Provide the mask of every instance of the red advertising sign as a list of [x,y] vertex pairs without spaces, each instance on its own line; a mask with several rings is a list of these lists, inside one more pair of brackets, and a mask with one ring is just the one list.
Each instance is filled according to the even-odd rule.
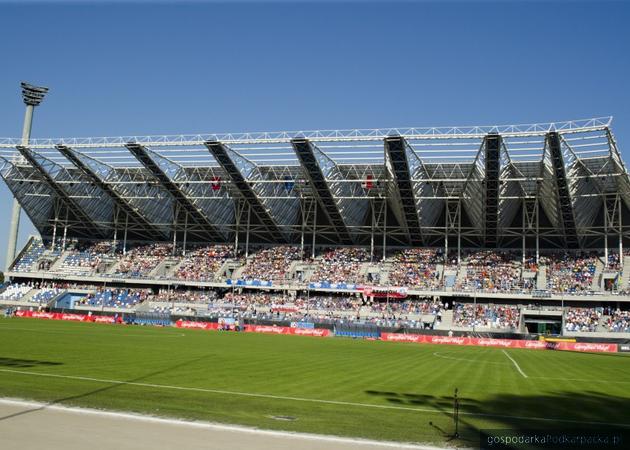
[[[36,318],[53,320],[76,321],[85,322],[108,323],[115,323],[116,319],[112,316],[103,316],[68,313],[54,313],[48,312],[26,311],[18,311],[14,314],[18,317]],[[122,318],[118,317],[118,323],[122,323]]]
[[177,328],[192,329],[206,329],[204,330],[214,329],[214,330],[218,329],[218,323],[214,322],[215,323],[209,322],[204,322],[184,321],[180,319],[175,324]]
[[296,328],[268,325],[245,325],[245,332],[264,333],[277,334],[298,335],[305,336],[326,337],[330,335],[330,330],[326,329],[302,328]]
[[453,345],[468,346],[475,346],[505,348],[547,349],[589,352],[617,352],[617,344],[598,343],[549,342],[526,340],[501,339],[485,338],[457,337],[392,333],[381,333],[381,340],[387,341]]
[[330,330],[326,329],[303,328],[290,328],[290,334],[297,335],[307,336],[326,337],[330,335]]

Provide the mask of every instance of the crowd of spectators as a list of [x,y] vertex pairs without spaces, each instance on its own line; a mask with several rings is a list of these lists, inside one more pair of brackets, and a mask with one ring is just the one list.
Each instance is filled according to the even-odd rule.
[[149,312],[164,315],[168,314],[183,315],[197,315],[199,311],[199,307],[192,305],[186,305],[160,304],[152,304],[149,309]]
[[608,260],[606,264],[606,268],[607,270],[616,271],[620,271],[621,269],[621,260],[618,253],[613,252],[609,252],[608,256]]
[[455,287],[465,291],[472,290],[481,290],[495,292],[507,292],[518,289],[523,289],[523,284],[521,280],[521,261],[516,253],[508,252],[502,252],[489,250],[474,252],[465,257],[466,267],[466,271],[463,281],[457,283]]
[[455,303],[453,310],[453,325],[457,327],[490,328],[505,330],[515,330],[519,326],[520,316],[520,310],[518,306],[489,304]]
[[[444,288],[466,291],[482,291],[491,293],[510,292],[528,293],[536,290],[537,282],[536,273],[540,274],[540,267],[546,266],[546,291],[550,294],[589,294],[594,290],[593,281],[597,265],[603,264],[606,271],[621,271],[622,259],[618,253],[610,252],[606,261],[595,253],[543,253],[538,264],[534,256],[527,254],[524,264],[520,251],[479,250],[464,254],[458,270],[456,253],[451,251],[447,259],[441,248],[410,248],[397,251],[382,264],[362,267],[371,260],[368,249],[356,247],[329,248],[322,251],[314,262],[304,257],[299,246],[286,246],[264,247],[255,252],[240,271],[240,278],[245,281],[300,283],[304,281],[331,285],[356,284],[378,285],[383,283],[381,277],[389,267],[387,284],[391,286],[404,286],[412,289],[429,290]],[[13,266],[13,271],[54,270],[57,274],[87,276],[103,273],[108,277],[146,278],[153,274],[158,277],[156,269],[165,258],[171,258],[159,278],[190,281],[217,281],[218,272],[227,259],[237,257],[231,245],[208,245],[191,250],[184,256],[174,254],[172,244],[164,242],[138,246],[123,254],[120,250],[120,242],[106,241],[94,243],[67,242],[63,245],[66,251],[61,262],[55,255],[61,255],[62,249],[58,244],[51,250],[39,239],[34,239]],[[313,262],[314,272],[297,270],[295,280],[289,270],[295,261]],[[629,295],[629,291],[621,290],[621,276],[613,283],[608,276],[605,288],[617,295]],[[437,268],[442,264],[449,268],[445,276]]]
[[172,253],[172,244],[158,243],[136,247],[127,252],[126,255],[119,255],[119,261],[115,271],[115,276],[138,278],[146,278],[164,259]]
[[73,243],[74,245],[56,271],[62,273],[71,273],[78,276],[85,275],[90,275],[100,270],[103,258],[114,250],[114,243],[110,241],[103,241],[87,246],[82,246],[77,243]]
[[255,252],[242,271],[241,278],[247,281],[253,280],[279,282],[288,280],[290,277],[289,269],[292,263],[302,259],[302,254],[299,246],[277,246],[275,247],[263,248]]
[[220,314],[220,317],[234,317],[235,314],[242,318],[276,321],[291,321],[336,324],[362,324],[393,327],[423,327],[423,317],[432,316],[429,323],[439,323],[443,309],[448,306],[436,301],[422,300],[367,302],[360,297],[339,295],[318,295],[306,296],[302,295],[295,297],[279,294],[272,294],[264,292],[253,292],[233,293],[229,292],[222,299],[217,301],[211,314]]
[[565,331],[572,332],[595,332],[596,330],[602,315],[602,308],[570,308],[566,311],[565,318]]
[[150,294],[150,289],[127,289],[105,288],[99,288],[96,293],[87,295],[87,296],[78,300],[75,304],[77,306],[88,306],[114,308],[131,308],[146,299]]
[[592,290],[592,283],[597,261],[597,256],[593,254],[575,254],[566,253],[562,254],[554,254],[540,258],[547,266],[547,288],[553,292],[564,293],[577,293]]
[[437,269],[437,264],[443,261],[443,255],[441,250],[430,249],[426,248],[411,248],[397,252],[393,258],[393,265],[389,275],[389,284],[396,286],[405,286],[414,289],[428,290],[438,288],[440,284],[440,278]]
[[607,331],[613,332],[630,333],[630,311],[617,309],[618,310],[613,311],[607,321],[606,325]]
[[151,294],[146,298],[152,302],[181,303],[193,303],[206,304],[214,302],[218,297],[217,291],[211,290],[204,291],[188,290],[162,289],[156,294]]
[[370,255],[369,251],[363,248],[351,247],[333,248],[325,250],[321,256],[319,263],[315,272],[311,278],[312,282],[329,283],[333,284],[340,283],[356,283],[360,281],[360,277],[359,272],[362,264],[370,261]]
[[293,297],[277,293],[271,293],[264,291],[245,291],[240,293],[236,292],[227,292],[220,301],[220,305],[224,307],[235,308],[243,310],[247,309],[251,310],[262,307],[274,310],[278,309],[297,310]]
[[156,294],[151,294],[147,296],[146,300],[149,304],[148,310],[153,313],[168,314],[196,315],[202,311],[206,311],[213,306],[213,303],[217,300],[218,296],[217,292],[213,290],[204,291],[163,289]]
[[349,311],[358,312],[363,304],[363,301],[359,298],[354,296],[340,295],[333,295],[312,295],[306,296],[302,295],[297,297],[293,303],[297,307],[301,310],[314,311]]
[[411,315],[441,315],[442,311],[447,308],[447,305],[438,300],[403,300],[405,301],[375,302],[368,303],[366,310],[372,313],[387,313]]
[[523,265],[523,270],[537,272],[539,268],[537,263],[536,260],[536,256],[534,255],[526,255]]
[[212,245],[214,246],[202,247],[189,252],[182,260],[175,273],[174,278],[182,280],[193,281],[215,281],[216,273],[227,259],[234,256],[233,246],[223,245]]

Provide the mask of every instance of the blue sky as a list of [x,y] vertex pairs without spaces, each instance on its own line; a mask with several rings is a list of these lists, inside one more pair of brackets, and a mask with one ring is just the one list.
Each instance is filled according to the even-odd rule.
[[[622,151],[630,146],[630,26],[630,3],[618,2],[387,2],[311,3],[301,2],[196,2],[185,4],[143,2],[132,4],[108,3],[24,4],[0,3],[0,136],[20,136],[24,109],[17,89],[21,79],[51,87],[50,95],[36,112],[33,137],[169,134],[208,132],[403,126],[473,125],[540,122],[614,115],[613,127]],[[0,188],[0,260],[4,263],[11,197],[3,182]],[[21,240],[34,230],[23,215]]]

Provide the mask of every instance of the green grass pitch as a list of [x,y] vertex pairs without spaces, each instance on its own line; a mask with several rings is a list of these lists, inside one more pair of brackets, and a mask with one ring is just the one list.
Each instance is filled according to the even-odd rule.
[[[159,416],[204,420],[265,428],[409,442],[444,443],[453,432],[452,412],[454,388],[459,388],[461,403],[460,444],[477,443],[479,428],[522,430],[597,427],[597,422],[630,426],[630,358],[620,354],[589,354],[532,350],[509,350],[342,339],[270,335],[91,324],[13,318],[0,320],[0,395],[62,404],[151,414]],[[278,420],[287,416],[295,420]]]

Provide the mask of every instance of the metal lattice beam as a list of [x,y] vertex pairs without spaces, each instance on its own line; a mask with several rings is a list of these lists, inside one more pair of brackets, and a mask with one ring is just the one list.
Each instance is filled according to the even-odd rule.
[[[505,137],[517,137],[540,136],[555,130],[563,133],[604,130],[611,126],[612,117],[599,117],[595,118],[549,123],[476,126],[416,127],[367,129],[317,130],[285,131],[246,133],[214,133],[189,135],[96,137],[52,139],[48,138],[31,140],[31,148],[52,148],[59,143],[74,148],[123,148],[130,140],[146,147],[200,145],[207,141],[218,141],[230,145],[237,144],[288,143],[293,139],[305,138],[314,141],[338,142],[353,141],[381,141],[389,136],[398,135],[410,141],[417,139],[455,139],[482,138],[489,133],[497,132]],[[21,138],[0,138],[0,148],[13,148],[21,143]]]
[[237,190],[249,205],[259,221],[263,224],[270,236],[281,241],[285,241],[279,227],[254,190],[243,175],[233,160],[228,154],[227,150],[221,142],[215,141],[208,141],[203,143],[228,175]]
[[51,233],[51,222],[54,217],[53,206],[54,193],[46,182],[40,179],[35,169],[30,166],[18,165],[4,158],[0,157],[0,175],[31,221],[44,237]]
[[560,137],[557,132],[551,132],[546,135],[547,144],[550,154],[556,184],[561,216],[567,247],[572,248],[577,248],[579,244],[575,222],[575,215],[568,182],[564,160],[562,153]]
[[485,208],[484,212],[485,216],[485,243],[487,247],[496,247],[498,243],[498,225],[499,209],[500,169],[501,136],[497,134],[490,134],[484,138],[485,154]]
[[90,230],[98,237],[106,237],[106,233],[78,203],[74,198],[69,195],[66,191],[53,177],[40,161],[35,156],[29,148],[22,146],[15,147],[26,160],[39,174],[42,178],[49,186],[54,193],[64,204],[68,212],[70,212],[81,226]]
[[224,238],[217,231],[214,226],[198,209],[169,177],[162,169],[148,154],[143,146],[135,143],[128,143],[126,147],[144,166],[148,170],[149,170],[164,188],[173,198],[179,206],[181,211],[185,211],[192,222],[203,228],[204,234],[207,234],[209,240],[213,242],[223,242]]
[[300,162],[305,170],[310,183],[317,197],[319,205],[337,234],[341,243],[345,245],[352,245],[352,239],[333,195],[322,170],[316,159],[311,142],[307,139],[296,138],[291,141],[295,152]]
[[410,243],[415,246],[419,246],[423,244],[422,234],[416,204],[417,204],[411,179],[410,165],[407,156],[407,143],[404,138],[397,136],[385,138],[386,163],[391,172],[394,183],[395,194],[402,207],[404,225],[408,232]]
[[145,229],[143,230],[149,233],[153,236],[157,236],[167,237],[160,230],[155,227],[141,214],[131,205],[129,201],[119,194],[107,183],[106,183],[86,164],[68,147],[60,145],[55,148],[62,154],[80,170],[97,186],[108,195],[121,211],[125,213],[130,220]]

